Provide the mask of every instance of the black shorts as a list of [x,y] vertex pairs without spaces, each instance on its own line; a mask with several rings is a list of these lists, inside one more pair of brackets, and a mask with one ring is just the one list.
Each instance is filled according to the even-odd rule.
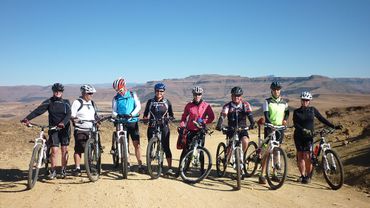
[[131,123],[127,123],[127,138],[131,137],[132,141],[138,141],[139,145],[140,143],[140,138],[138,122],[129,122]]
[[[279,141],[280,145],[281,144],[283,143],[284,135],[284,130],[277,130],[275,133],[277,141]],[[271,128],[264,128],[264,135],[265,139],[272,131]]]
[[74,131],[75,144],[74,149],[75,153],[80,153],[78,154],[84,153],[84,148],[85,150],[86,143],[89,137],[89,132],[77,130]]
[[294,139],[296,150],[300,152],[306,151],[310,151],[312,150],[313,142],[313,138],[306,138],[302,136],[304,135],[294,134]]
[[51,147],[59,147],[59,144],[61,144],[61,146],[67,146],[69,145],[70,137],[70,133],[68,129],[62,129],[58,131],[52,130],[53,131],[48,131],[49,137],[49,141],[51,145]]
[[[246,136],[248,139],[249,137],[249,135],[247,130],[244,130],[240,131],[238,135],[239,139],[241,139]],[[230,138],[232,138],[234,133],[233,131],[228,131],[227,133],[227,137]]]

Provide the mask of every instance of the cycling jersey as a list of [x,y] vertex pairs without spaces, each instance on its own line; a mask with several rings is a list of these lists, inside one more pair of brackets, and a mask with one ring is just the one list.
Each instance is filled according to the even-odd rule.
[[249,121],[252,126],[254,125],[254,121],[252,113],[252,109],[251,105],[247,102],[243,101],[238,104],[235,103],[231,101],[229,102],[223,106],[221,116],[226,115],[228,119],[228,126],[235,127],[238,120],[238,125],[243,128],[247,127],[246,118],[247,118],[247,116]]
[[267,99],[266,99],[263,105],[263,109],[266,122],[275,125],[282,125],[283,121],[288,119],[289,115],[288,103],[282,98],[281,97],[277,98],[271,97]]
[[[125,91],[127,92],[122,95],[118,92],[114,97],[112,101],[112,114],[113,116],[122,115],[130,115],[134,116],[138,115],[139,112],[141,108],[141,105],[139,100],[136,94],[130,91]],[[133,117],[135,118],[128,119],[128,122],[138,122],[138,117]]]
[[197,121],[198,117],[199,118],[203,119],[204,124],[212,123],[214,119],[214,113],[210,105],[204,101],[201,100],[199,103],[191,102],[190,102],[185,106],[183,114],[182,114],[180,126],[185,127],[185,123],[187,129],[192,131],[196,131],[199,129],[194,125],[193,121]]
[[146,105],[144,112],[144,117],[148,117],[148,114],[150,119],[159,119],[163,118],[174,117],[172,106],[170,101],[166,99],[159,100],[158,101],[156,97],[155,98],[149,99]]
[[[81,98],[77,98],[72,104],[71,110],[71,114],[72,118],[76,118],[80,120],[95,120],[96,116],[97,116],[95,107],[92,100],[88,101],[85,100]],[[92,128],[92,122],[88,122],[78,123],[78,121],[75,125],[75,129],[83,131],[89,131],[89,128]]]

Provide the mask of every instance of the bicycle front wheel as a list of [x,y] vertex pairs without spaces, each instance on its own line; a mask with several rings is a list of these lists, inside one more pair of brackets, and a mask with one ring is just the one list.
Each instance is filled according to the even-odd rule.
[[259,156],[257,153],[257,145],[254,141],[250,141],[246,150],[244,153],[244,173],[246,177],[250,177],[254,175],[257,169],[257,168],[259,161]]
[[86,171],[89,179],[93,182],[97,181],[99,179],[101,164],[101,153],[99,149],[98,144],[96,143],[94,138],[90,138],[86,143],[84,154],[84,158]]
[[163,161],[163,151],[158,137],[152,137],[148,143],[146,157],[149,175],[150,175],[152,179],[157,179],[160,175],[162,173]]
[[39,170],[39,169],[38,163],[40,155],[42,158],[42,146],[41,144],[37,144],[34,148],[32,153],[31,160],[29,164],[28,180],[28,184],[27,185],[28,189],[32,189],[36,183],[38,178]]
[[180,166],[180,175],[183,180],[188,183],[195,183],[199,182],[205,178],[207,177],[210,172],[212,164],[211,156],[210,155],[209,151],[205,148],[201,147],[197,147],[195,150],[191,150],[185,154],[185,155],[181,161]]
[[234,150],[235,156],[234,154],[235,158],[235,162],[236,176],[237,184],[236,189],[239,190],[240,190],[241,186],[242,170],[242,165],[241,167],[242,162],[241,160],[242,158],[241,149],[240,147],[236,147],[235,152]]
[[329,186],[334,190],[337,190],[341,188],[344,182],[344,172],[342,163],[338,155],[334,150],[329,149],[325,151],[323,156],[322,157],[322,165],[324,177]]
[[120,143],[122,152],[121,155],[121,162],[122,174],[124,179],[127,179],[128,171],[128,149],[126,145],[127,143],[125,141],[126,138],[123,136],[121,136],[120,139],[121,142]]
[[222,142],[218,144],[216,155],[216,172],[219,177],[223,177],[225,174],[227,166],[226,160],[227,156],[226,151],[226,147],[225,143]]
[[266,178],[269,185],[273,190],[279,189],[284,183],[286,179],[287,173],[287,157],[285,152],[282,148],[278,147],[275,147],[272,152],[268,154],[268,158],[266,166],[266,172],[267,178]]
[[117,149],[118,149],[118,143],[115,141],[117,141],[116,138],[117,137],[116,132],[113,132],[112,137],[112,144],[114,143],[115,148],[114,150],[114,154],[112,154],[113,164],[114,168],[118,168],[119,164],[119,157]]

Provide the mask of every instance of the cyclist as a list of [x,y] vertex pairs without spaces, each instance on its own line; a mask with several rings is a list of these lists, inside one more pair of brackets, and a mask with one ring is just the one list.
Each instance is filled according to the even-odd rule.
[[85,146],[89,136],[89,132],[92,127],[92,122],[86,122],[86,120],[93,120],[98,119],[96,109],[97,111],[95,104],[92,99],[93,95],[96,91],[92,85],[87,84],[80,86],[81,96],[72,103],[71,112],[71,116],[74,126],[74,139],[75,137],[74,155],[75,169],[72,171],[74,176],[80,176],[81,174],[80,164],[81,158],[81,154],[84,153]]
[[[223,121],[227,116],[228,122],[228,127],[236,127],[238,122],[239,127],[244,128],[248,126],[246,121],[247,117],[250,123],[249,129],[253,129],[255,123],[253,118],[251,105],[247,102],[242,100],[243,91],[241,87],[237,86],[231,89],[231,101],[225,104],[222,109],[221,114],[219,118],[216,126],[216,130],[221,130]],[[243,130],[239,132],[239,138],[241,138],[243,152],[245,151],[248,145],[249,136],[247,130]],[[227,136],[230,138],[233,136],[234,132],[228,132]]]
[[[188,145],[192,142],[188,140],[193,137],[200,129],[194,124],[194,121],[199,124],[203,125],[211,123],[215,119],[214,113],[210,105],[202,99],[203,89],[199,86],[195,86],[192,90],[193,100],[186,105],[183,113],[181,119],[180,125],[179,129],[186,129],[188,132],[186,139],[186,144],[182,151],[180,158],[180,162],[182,160],[183,156],[185,156]],[[202,138],[202,146],[206,145],[205,144],[205,138]],[[182,132],[182,130],[179,131]]]
[[[141,106],[139,99],[136,93],[131,91],[126,88],[126,82],[123,78],[119,78],[113,82],[113,89],[118,93],[114,97],[112,101],[112,116],[115,117],[118,115],[129,115],[133,117],[127,120],[128,124],[127,125],[127,138],[131,137],[135,150],[135,154],[137,159],[138,165],[138,172],[141,173],[145,172],[142,162],[141,158],[140,141],[140,137],[138,123],[138,117]],[[112,148],[111,153],[114,154],[115,148],[112,140]]]
[[[273,81],[270,86],[271,92],[271,97],[266,99],[263,105],[263,110],[264,114],[265,122],[276,126],[281,125],[287,125],[287,121],[289,114],[288,104],[281,96],[281,90],[282,86],[279,81]],[[261,174],[259,178],[259,184],[266,184],[266,180],[263,174],[265,169],[266,159],[265,154],[262,160],[262,165]],[[283,142],[284,134],[284,130],[276,131],[276,137],[280,144]],[[271,133],[271,128],[265,128],[264,133],[265,137]]]
[[293,114],[293,121],[295,129],[294,134],[294,140],[297,152],[297,165],[299,170],[301,174],[297,181],[305,184],[310,183],[311,179],[311,173],[313,168],[311,161],[311,154],[313,144],[314,122],[315,117],[321,122],[326,125],[332,128],[341,129],[341,125],[335,125],[331,123],[320,114],[318,110],[314,107],[309,106],[312,99],[312,95],[309,91],[305,91],[301,93],[301,107],[295,110]]
[[48,132],[49,138],[48,142],[52,143],[51,144],[51,170],[48,176],[49,179],[56,179],[56,164],[59,144],[61,144],[61,155],[62,153],[61,162],[61,178],[66,178],[66,169],[68,157],[68,148],[70,137],[70,125],[71,109],[69,100],[61,98],[64,91],[64,87],[61,83],[56,83],[52,85],[53,96],[46,100],[22,120],[20,121],[24,124],[29,125],[32,119],[39,116],[48,111],[48,120],[49,126],[57,126],[61,130],[52,130]]
[[[173,120],[174,119],[174,115],[171,102],[168,99],[164,98],[164,95],[166,88],[165,84],[161,83],[157,83],[154,87],[155,94],[154,98],[152,98],[147,101],[143,117],[144,120],[151,119],[149,120],[156,119],[161,119],[165,118]],[[164,120],[164,122],[161,127],[162,135],[162,143],[163,149],[166,155],[168,166],[167,174],[172,175],[174,174],[172,167],[172,154],[170,148],[170,144],[169,140],[170,138],[170,130],[168,124],[168,120]],[[150,122],[147,131],[147,135],[148,139],[152,138],[153,134],[154,134],[155,128]]]

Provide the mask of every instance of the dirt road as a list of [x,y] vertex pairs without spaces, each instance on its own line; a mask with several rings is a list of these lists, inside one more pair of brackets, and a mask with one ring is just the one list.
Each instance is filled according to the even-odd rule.
[[[267,185],[261,185],[257,183],[257,177],[247,178],[242,181],[242,187],[240,191],[235,191],[235,181],[227,177],[223,178],[216,177],[214,164],[210,176],[199,184],[191,185],[182,182],[180,178],[160,178],[152,181],[148,175],[138,173],[134,171],[130,173],[127,180],[123,180],[118,170],[114,170],[111,164],[111,157],[108,152],[110,146],[109,139],[104,140],[105,152],[103,156],[103,174],[97,182],[90,183],[84,172],[81,178],[69,175],[66,179],[58,179],[50,181],[43,179],[39,180],[33,190],[26,190],[27,170],[32,147],[27,141],[38,133],[21,126],[14,126],[15,130],[22,135],[30,135],[29,138],[18,138],[10,132],[2,132],[1,136],[0,171],[0,207],[138,207],[234,207],[238,206],[247,207],[313,207],[342,207],[369,207],[370,201],[369,195],[346,185],[337,191],[330,190],[327,184],[315,178],[311,184],[305,185],[295,182],[297,175],[296,167],[290,166],[288,180],[281,189],[274,191],[270,190]],[[206,145],[214,158],[217,145],[224,137],[216,132],[211,138],[207,138]],[[179,152],[175,146],[176,139],[174,135],[171,139],[171,145],[174,156],[174,165],[178,164]],[[69,148],[70,156],[68,168],[73,169],[73,143]],[[147,143],[144,139],[142,142],[143,162]],[[112,134],[108,130],[103,133],[103,137]],[[131,160],[134,165],[136,161],[131,154]]]

